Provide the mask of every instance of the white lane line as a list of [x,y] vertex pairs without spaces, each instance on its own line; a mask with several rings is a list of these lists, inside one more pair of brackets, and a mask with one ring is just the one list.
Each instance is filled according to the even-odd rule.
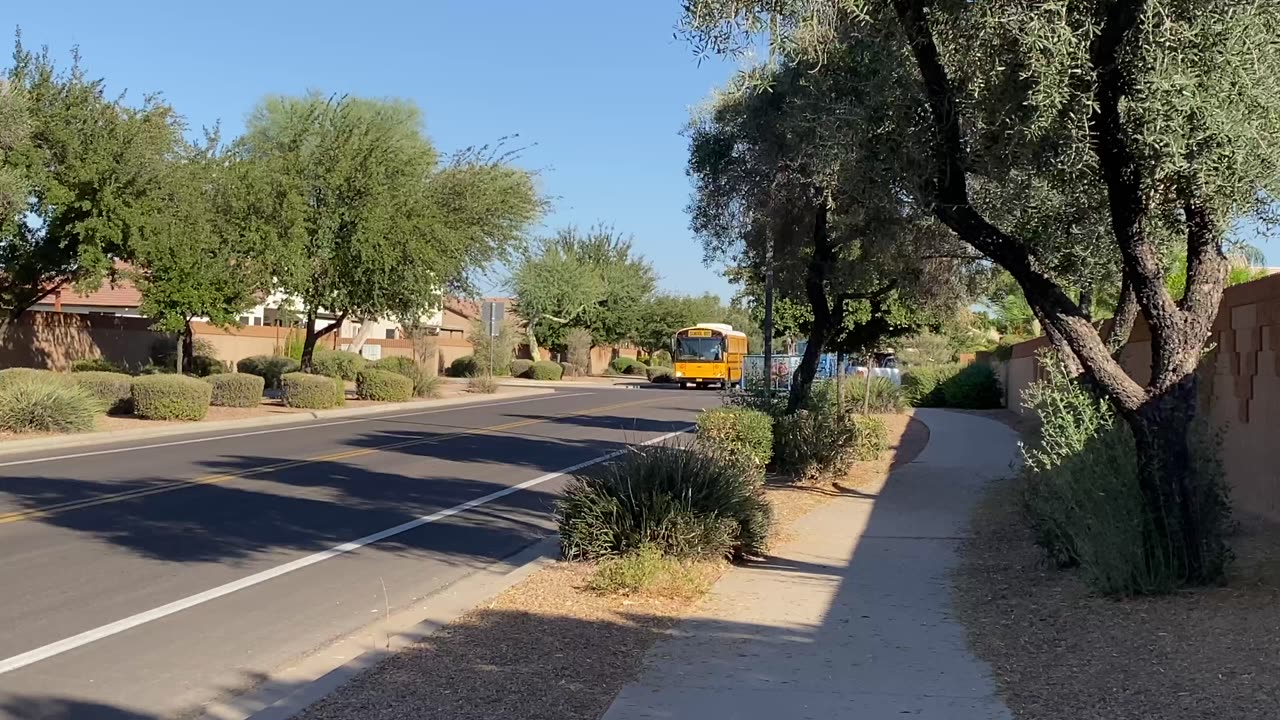
[[522,399],[482,404],[460,404],[441,408],[390,415],[366,416],[345,420],[314,424],[303,422],[285,427],[191,439],[117,448],[11,461],[0,462],[0,467],[8,467],[49,462],[184,445],[261,435],[312,429],[364,422],[371,422],[453,411],[483,408],[530,402],[555,398],[565,398],[582,396],[592,394],[587,392],[578,393],[543,395]]
[[[446,509],[401,524],[290,562],[84,632],[0,661],[0,675],[19,669],[182,611],[324,561],[385,539],[452,516],[587,467],[607,461],[626,453],[622,449],[543,475]],[[638,443],[644,446],[654,445],[691,430],[692,426]]]

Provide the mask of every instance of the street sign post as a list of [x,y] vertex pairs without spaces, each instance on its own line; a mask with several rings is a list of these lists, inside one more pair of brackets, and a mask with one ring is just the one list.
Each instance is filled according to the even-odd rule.
[[505,312],[505,304],[491,301],[483,301],[481,309],[481,321],[484,329],[490,337],[489,348],[489,360],[488,371],[489,377],[493,376],[495,358],[494,353],[494,344],[493,339],[499,336]]

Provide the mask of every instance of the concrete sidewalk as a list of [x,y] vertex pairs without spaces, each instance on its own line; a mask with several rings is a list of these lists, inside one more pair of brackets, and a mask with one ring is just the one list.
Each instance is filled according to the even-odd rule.
[[875,720],[909,717],[936,720],[1009,720],[1012,716],[997,696],[987,667],[968,650],[964,629],[949,617],[949,578],[969,515],[983,482],[1007,475],[1017,454],[1017,435],[1001,423],[976,416],[939,410],[919,410],[915,415],[931,429],[930,443],[916,460],[893,472],[884,487],[836,499],[794,524],[793,538],[766,562],[733,569],[721,579],[697,612],[649,651],[641,679],[625,686],[603,718],[607,720],[631,720],[663,718]]

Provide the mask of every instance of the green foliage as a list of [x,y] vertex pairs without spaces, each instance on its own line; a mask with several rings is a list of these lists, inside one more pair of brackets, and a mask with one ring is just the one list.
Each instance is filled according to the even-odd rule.
[[265,380],[262,376],[245,373],[230,373],[207,376],[203,379],[211,385],[210,404],[214,406],[246,408],[258,407],[261,403],[265,387]]
[[487,376],[472,376],[469,380],[467,386],[467,392],[478,394],[493,394],[497,392],[498,388],[497,382],[493,377]]
[[578,377],[584,375],[585,371],[583,366],[579,366],[571,362],[561,362],[560,365],[562,369],[562,377]]
[[236,366],[239,373],[245,373],[259,376],[264,378],[267,388],[278,389],[281,383],[281,378],[286,374],[296,372],[299,366],[295,359],[283,356],[258,355],[244,358],[237,362]]
[[137,417],[153,420],[182,420],[193,421],[203,419],[206,415],[211,402],[212,386],[207,381],[179,375],[149,375],[134,379],[132,386],[134,413]]
[[739,330],[750,333],[757,330],[756,323],[752,321],[748,314],[737,308],[723,305],[719,297],[708,293],[701,296],[694,296],[659,294],[648,299],[642,308],[640,324],[636,339],[638,346],[654,354],[665,353],[667,358],[666,364],[670,364],[669,349],[675,334],[678,330],[701,323],[726,323]]
[[522,359],[516,359],[511,362],[509,372],[512,377],[523,378],[527,377],[534,363],[532,360]]
[[[510,321],[502,324],[496,337],[489,335],[482,322],[478,320],[472,323],[470,339],[473,349],[472,360],[475,366],[474,374],[492,374],[496,376],[505,376],[509,373],[511,364],[515,357],[518,341],[514,326]],[[493,362],[492,373],[490,369],[491,357]]]
[[228,365],[217,358],[209,355],[196,355],[190,358],[190,374],[199,377],[203,377],[225,373],[229,372]]
[[119,373],[126,373],[126,369],[104,358],[89,358],[74,361],[70,368],[70,372],[76,373],[81,372],[96,372]]
[[59,374],[49,370],[21,367],[14,367],[0,370],[0,385],[10,382],[31,377],[40,377],[49,379],[51,381],[60,381],[65,378]]
[[600,595],[633,595],[640,594],[660,597],[695,598],[705,594],[712,582],[706,573],[700,573],[698,563],[664,555],[662,551],[655,547],[647,546],[621,556],[607,558],[601,561],[587,583],[587,589]]
[[584,328],[570,328],[565,334],[564,343],[567,362],[580,369],[580,374],[588,371],[591,364],[591,351],[593,344],[591,332]]
[[548,361],[538,361],[532,365],[529,376],[535,380],[561,380],[563,373],[563,369],[559,363]]
[[610,344],[632,338],[637,334],[644,300],[652,293],[656,283],[656,274],[648,261],[633,253],[633,241],[607,226],[597,226],[582,234],[574,227],[564,228],[523,255],[512,272],[510,287],[516,298],[515,310],[528,324],[532,352],[536,353],[537,337],[543,338],[543,344],[560,344],[567,328],[576,327],[587,329],[595,343]]
[[312,373],[349,381],[356,381],[358,373],[366,366],[366,361],[360,354],[352,352],[331,350],[318,351],[314,353],[312,364]]
[[404,402],[414,396],[414,384],[412,379],[403,375],[386,370],[370,369],[365,369],[358,372],[356,394],[359,399],[392,402]]
[[773,419],[767,413],[738,407],[722,407],[701,412],[697,419],[697,443],[709,451],[728,459],[743,459],[761,472],[771,459],[773,440]]
[[556,507],[563,556],[569,560],[589,560],[622,555],[648,547],[672,557],[716,557],[739,558],[764,554],[773,514],[757,476],[743,472],[740,464],[694,450],[668,446],[632,448],[620,458],[571,479]]
[[645,375],[648,367],[642,362],[634,358],[620,356],[611,361],[610,368],[614,373],[624,375]]
[[674,374],[674,370],[670,367],[662,366],[656,366],[647,368],[647,374],[649,381],[656,383],[675,383],[677,379]]
[[68,380],[73,383],[82,387],[97,399],[104,413],[127,414],[132,411],[132,397],[131,390],[133,378],[125,373],[102,371],[83,371],[73,373]]
[[0,312],[13,316],[27,309],[51,287],[67,283],[81,289],[95,289],[115,270],[114,259],[130,257],[138,231],[162,211],[148,197],[163,189],[164,171],[181,140],[181,121],[157,95],[145,94],[140,106],[125,105],[124,96],[108,96],[105,83],[89,75],[75,55],[69,68],[58,68],[46,50],[34,54],[17,42],[0,97],[0,264]]
[[967,365],[957,365],[923,366],[910,369],[902,376],[903,388],[911,404],[917,407],[946,407],[964,409],[987,409],[1003,407],[1004,401],[1003,394],[994,371],[987,363],[974,363]]
[[377,361],[372,365],[375,369],[393,372],[409,378],[413,381],[413,390],[414,396],[422,398],[435,398],[440,396],[443,381],[425,366],[414,362],[412,358],[401,356],[390,356]]
[[845,403],[848,410],[862,413],[864,406],[869,413],[892,414],[904,411],[909,404],[905,390],[885,377],[873,377],[870,384],[869,403],[867,399],[867,383],[865,377],[852,377],[845,381]]
[[846,420],[851,426],[853,456],[858,461],[871,461],[876,459],[889,449],[888,431],[883,421],[877,417],[858,415],[853,415]]
[[295,408],[316,409],[327,409],[345,405],[345,388],[342,380],[323,376],[297,372],[293,372],[281,376],[281,398],[286,406]]
[[37,432],[85,432],[93,429],[96,415],[101,412],[102,404],[89,390],[77,383],[69,383],[52,374],[14,373],[0,383],[0,431],[16,433]]
[[481,370],[480,366],[473,355],[469,355],[456,358],[450,365],[448,374],[453,377],[476,377],[483,374]]
[[804,482],[827,478],[843,477],[859,457],[853,422],[824,405],[810,410],[802,410],[777,418],[774,428],[773,458],[776,469],[793,477],[796,481]]
[[303,352],[305,342],[305,338],[302,334],[291,329],[286,336],[285,343],[282,354],[285,358],[291,359],[300,364]]

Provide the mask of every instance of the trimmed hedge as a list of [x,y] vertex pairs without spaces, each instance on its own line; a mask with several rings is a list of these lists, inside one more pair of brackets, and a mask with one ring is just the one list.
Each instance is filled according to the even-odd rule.
[[610,364],[610,368],[617,374],[630,375],[645,375],[647,371],[647,366],[642,362],[633,358],[624,357],[620,357],[614,359]]
[[747,459],[756,468],[762,470],[769,462],[772,456],[773,432],[773,420],[767,413],[740,407],[721,407],[701,412],[697,419],[697,442],[712,452],[731,459]]
[[534,361],[526,359],[517,359],[512,361],[510,368],[510,376],[518,378],[524,378],[528,377],[534,365]]
[[316,409],[327,409],[345,405],[345,388],[342,380],[308,373],[294,372],[281,376],[281,397],[286,406],[295,408]]
[[212,387],[208,382],[195,378],[177,375],[164,375],[157,374],[137,378],[133,381],[132,394],[135,415],[142,418],[156,420],[200,420],[206,416],[211,399]]
[[674,371],[671,367],[655,366],[648,368],[646,375],[650,381],[656,383],[671,383],[676,382]]
[[81,432],[93,429],[96,415],[101,411],[101,402],[83,386],[67,382],[54,373],[9,373],[4,382],[0,384],[0,430],[17,433],[32,432]]
[[328,350],[314,352],[312,363],[312,370],[314,374],[350,381],[357,380],[358,373],[366,366],[367,362],[360,354],[346,351]]
[[497,392],[498,386],[495,378],[484,376],[477,376],[470,379],[467,386],[467,391],[471,393],[484,394],[493,394]]
[[118,414],[128,414],[132,409],[132,377],[124,373],[96,371],[82,371],[73,373],[70,377],[71,382],[84,388],[99,401],[103,412]]
[[229,368],[227,364],[215,357],[207,355],[195,355],[190,360],[192,374],[198,377],[207,377],[212,375],[223,374],[229,372]]
[[449,375],[453,377],[475,377],[480,374],[480,366],[474,356],[469,355],[457,358],[450,364],[449,371]]
[[212,391],[210,403],[215,406],[228,407],[256,407],[261,403],[266,381],[262,376],[244,373],[212,375],[203,379],[211,385]]
[[282,377],[287,374],[297,372],[299,368],[299,362],[289,357],[281,356],[258,355],[241,359],[236,365],[238,372],[264,377],[266,387],[276,389],[280,387]]
[[548,381],[553,380],[557,381],[562,379],[563,369],[558,362],[546,361],[539,361],[532,364],[528,375],[531,379]]
[[968,365],[952,365],[924,366],[913,368],[903,376],[903,387],[911,404],[918,407],[941,407],[965,409],[989,409],[1003,407],[1003,394],[994,371],[987,363],[973,363]]
[[0,370],[0,385],[11,381],[33,377],[43,377],[58,381],[62,381],[66,378],[59,374],[49,370],[23,367],[14,367]]
[[127,374],[125,368],[110,361],[103,358],[87,358],[74,361],[70,368],[71,373],[90,372],[105,372],[123,374]]
[[435,398],[440,396],[441,392],[442,380],[436,375],[429,371],[425,365],[415,363],[412,358],[400,356],[394,356],[381,359],[372,364],[373,369],[392,372],[406,377],[413,381],[413,393],[416,397],[425,398]]
[[359,372],[357,378],[357,397],[363,400],[369,400],[391,402],[403,402],[409,400],[414,395],[414,384],[413,380],[403,375],[386,370],[370,369],[364,369]]

